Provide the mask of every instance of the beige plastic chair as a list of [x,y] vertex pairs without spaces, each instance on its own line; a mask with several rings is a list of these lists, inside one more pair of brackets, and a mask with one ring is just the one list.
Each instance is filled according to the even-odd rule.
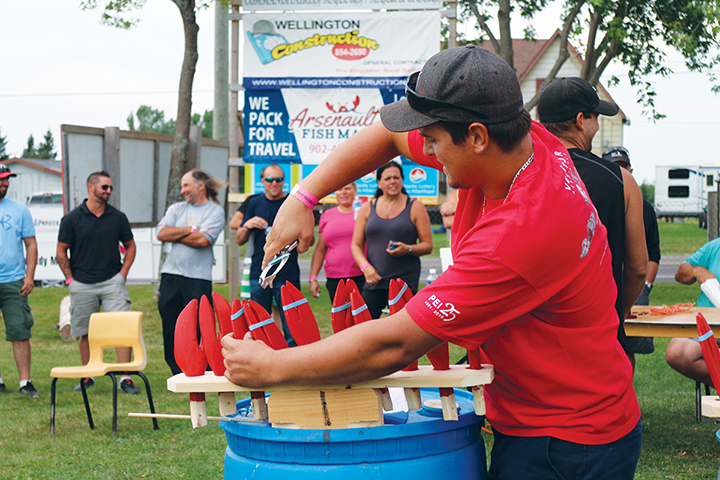
[[[113,435],[117,434],[117,394],[118,388],[116,375],[137,375],[143,379],[146,387],[150,411],[155,414],[150,385],[146,377],[141,371],[146,367],[147,357],[142,334],[142,312],[107,312],[92,314],[89,321],[88,339],[89,347],[89,360],[87,364],[80,366],[56,367],[51,370],[50,375],[53,379],[51,386],[51,420],[50,433],[54,435],[55,415],[56,381],[60,378],[82,379],[92,377],[110,376],[113,382],[113,419],[112,423]],[[134,360],[126,363],[106,363],[103,359],[103,348],[131,347],[134,355]],[[84,382],[80,381],[81,389],[90,428],[94,430],[94,425]],[[153,418],[154,429],[158,429],[157,419]]]

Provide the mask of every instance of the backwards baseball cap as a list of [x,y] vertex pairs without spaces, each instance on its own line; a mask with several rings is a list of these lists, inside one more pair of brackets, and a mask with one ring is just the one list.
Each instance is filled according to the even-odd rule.
[[11,172],[8,166],[4,164],[0,164],[0,179],[2,179],[10,177],[15,177],[18,175],[16,174]]
[[440,122],[498,124],[512,120],[520,116],[523,110],[523,98],[516,74],[502,58],[488,50],[471,45],[443,50],[429,59],[420,71],[410,75],[406,84],[406,97],[381,108],[380,115],[384,126],[393,132],[405,132]]
[[608,147],[603,153],[602,158],[609,161],[616,163],[625,163],[629,166],[631,166],[629,157],[629,153],[627,149],[623,147]]
[[576,77],[558,78],[552,81],[543,92],[538,103],[538,111],[540,122],[545,123],[556,123],[574,119],[579,112],[590,113],[595,113],[608,116],[615,116],[619,111],[619,107],[611,102],[600,100],[595,89],[586,80]]

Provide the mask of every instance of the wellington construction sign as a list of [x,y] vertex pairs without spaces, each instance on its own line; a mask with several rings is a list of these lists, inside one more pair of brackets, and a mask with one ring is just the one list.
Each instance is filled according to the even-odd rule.
[[[242,15],[245,41],[243,60],[243,85],[245,89],[244,121],[245,161],[259,166],[272,163],[314,166],[322,162],[333,149],[356,132],[380,120],[379,108],[403,97],[406,78],[411,73],[421,69],[425,62],[440,49],[440,14],[436,11],[251,14]],[[424,194],[437,182],[437,176],[431,173],[427,175],[416,172]],[[312,168],[301,168],[300,178],[306,175]],[[411,173],[414,164],[403,158]]]

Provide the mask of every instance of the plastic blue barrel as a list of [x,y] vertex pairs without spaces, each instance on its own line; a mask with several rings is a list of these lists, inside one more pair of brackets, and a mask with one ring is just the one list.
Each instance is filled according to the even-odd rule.
[[[472,478],[482,480],[486,479],[485,448],[480,432],[484,417],[475,416],[471,394],[462,390],[455,390],[459,421],[443,421],[441,411],[423,406],[423,410],[385,414],[385,426],[327,430],[274,428],[268,422],[220,422],[228,441],[225,458],[225,479],[242,479],[287,480],[317,478],[336,480],[393,478],[402,479]],[[438,389],[421,389],[422,401],[439,398]],[[250,401],[246,399],[238,402],[239,416],[247,415]]]

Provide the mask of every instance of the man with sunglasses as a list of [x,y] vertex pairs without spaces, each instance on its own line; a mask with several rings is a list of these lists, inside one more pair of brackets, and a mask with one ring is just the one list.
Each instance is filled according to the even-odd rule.
[[[263,168],[260,175],[264,189],[264,193],[250,200],[241,226],[238,230],[236,238],[239,246],[249,242],[248,249],[252,249],[250,276],[251,299],[257,302],[264,307],[266,311],[271,312],[273,300],[278,307],[282,306],[281,293],[281,288],[288,280],[300,290],[300,274],[297,251],[293,250],[287,262],[272,282],[272,286],[263,287],[258,283],[262,270],[263,250],[267,236],[273,227],[277,213],[287,196],[283,189],[285,179],[283,169],[277,165],[273,164]],[[287,326],[284,313],[280,307],[280,317],[285,338],[291,346],[296,345]]]
[[[11,342],[20,382],[20,392],[31,398],[36,398],[40,395],[30,380],[31,366],[31,348],[30,343],[31,331],[34,321],[28,302],[28,295],[34,290],[34,274],[37,262],[38,252],[33,219],[26,206],[6,196],[10,177],[16,177],[5,164],[0,164],[0,245],[2,252],[0,259],[0,310],[5,323],[6,340]],[[5,391],[5,383],[0,376],[0,393]],[[23,246],[25,247],[27,259],[23,253]]]
[[640,190],[632,176],[617,165],[592,153],[592,141],[599,129],[598,115],[613,116],[619,112],[619,107],[613,103],[600,100],[595,89],[581,77],[556,78],[543,92],[538,103],[538,112],[541,123],[562,142],[567,149],[607,232],[608,243],[612,257],[613,276],[617,290],[615,306],[619,318],[618,339],[634,368],[635,354],[642,351],[644,341],[639,337],[628,337],[624,330],[624,320],[643,289],[646,278],[648,260],[643,219],[643,202]]
[[617,342],[618,319],[614,309],[615,293],[605,231],[564,146],[524,111],[521,88],[514,72],[499,56],[473,45],[442,51],[428,60],[420,73],[411,75],[406,88],[406,98],[381,108],[381,122],[363,129],[337,148],[297,186],[278,214],[265,251],[265,262],[289,242],[299,238],[301,253],[309,248],[313,233],[312,205],[319,199],[400,154],[446,172],[449,185],[458,188],[459,198],[452,230],[453,265],[413,297],[401,311],[379,321],[366,322],[310,345],[275,351],[254,340],[222,339],[228,379],[252,388],[284,384],[301,385],[347,384],[376,378],[397,371],[447,340],[473,351],[481,348],[495,367],[495,380],[485,388],[486,416],[495,431],[489,476],[492,480],[568,478],[632,480],[641,449],[640,409],[632,387],[631,365]]
[[[80,358],[84,366],[89,360],[88,326],[91,314],[100,311],[101,306],[105,312],[130,311],[131,301],[125,284],[129,270],[136,256],[136,248],[129,222],[125,214],[108,203],[113,189],[109,174],[105,171],[90,173],[87,179],[88,198],[62,218],[58,234],[57,261],[65,277],[71,300],[71,334],[79,340]],[[123,376],[118,387],[126,394],[138,394],[138,390],[129,376]],[[131,347],[116,347],[117,361],[122,363],[131,361]],[[94,386],[94,378],[81,379],[86,388]],[[120,243],[125,248],[125,255],[121,258]],[[80,391],[82,386],[76,385],[75,390]]]

